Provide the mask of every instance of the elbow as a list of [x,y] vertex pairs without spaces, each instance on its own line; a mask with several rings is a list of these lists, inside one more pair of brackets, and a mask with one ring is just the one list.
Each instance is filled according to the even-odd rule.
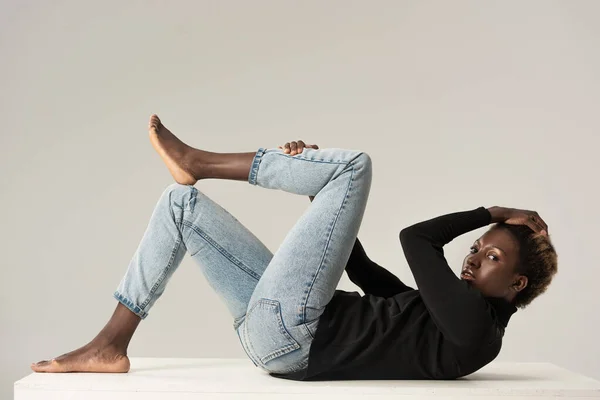
[[400,231],[399,236],[400,241],[403,241],[405,239],[407,230],[406,228],[405,228]]
[[429,242],[432,240],[427,232],[421,226],[417,225],[406,227],[400,231],[399,238],[401,243],[404,244],[410,243],[413,244],[418,241],[419,242],[425,240]]
[[408,228],[405,228],[400,231],[399,238],[400,242],[404,244],[405,243],[409,240],[412,235],[410,227],[406,227]]

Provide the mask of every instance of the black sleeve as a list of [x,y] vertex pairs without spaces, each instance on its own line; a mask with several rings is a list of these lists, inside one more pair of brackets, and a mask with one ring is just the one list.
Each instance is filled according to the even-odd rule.
[[382,297],[390,297],[405,291],[414,289],[406,285],[397,277],[386,269],[382,267],[368,258],[362,245],[357,238],[346,266],[346,271],[350,280],[355,284],[362,289],[364,293]]
[[443,246],[462,234],[487,225],[491,222],[491,214],[486,208],[480,207],[470,211],[462,211],[444,215],[407,227],[400,232],[400,240],[406,258],[424,302],[437,326],[445,337],[456,345],[460,346],[483,340],[493,327],[494,321],[488,302],[478,290],[459,278],[452,270],[444,257]]

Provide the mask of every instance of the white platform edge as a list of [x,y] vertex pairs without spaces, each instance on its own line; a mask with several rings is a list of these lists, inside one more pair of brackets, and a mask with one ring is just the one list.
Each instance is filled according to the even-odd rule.
[[219,359],[151,358],[131,357],[132,368],[128,374],[31,374],[14,383],[15,399],[22,400],[87,399],[91,400],[110,399],[152,400],[157,399],[260,399],[321,397],[329,399],[386,399],[399,398],[426,399],[462,399],[466,397],[488,399],[547,399],[551,398],[600,399],[600,382],[549,363],[524,363],[492,362],[477,372],[459,380],[445,381],[403,380],[298,382],[274,378],[257,368],[247,359]]

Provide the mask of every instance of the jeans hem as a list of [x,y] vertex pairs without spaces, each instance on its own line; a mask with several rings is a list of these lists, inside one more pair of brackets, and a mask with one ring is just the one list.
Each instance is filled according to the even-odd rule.
[[254,157],[251,166],[249,175],[248,182],[253,185],[257,185],[257,178],[258,168],[264,154],[267,150],[267,149],[260,147]]
[[115,291],[113,295],[113,297],[126,307],[132,312],[138,316],[142,319],[146,318],[148,314],[139,307],[134,304],[134,303],[124,296],[117,291]]

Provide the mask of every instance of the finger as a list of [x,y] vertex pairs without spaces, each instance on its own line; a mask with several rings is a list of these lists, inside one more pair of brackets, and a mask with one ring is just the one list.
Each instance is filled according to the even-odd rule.
[[300,152],[301,154],[303,150],[306,146],[305,142],[301,141],[303,140],[299,140],[297,141],[298,145],[298,155]]
[[292,143],[291,141],[290,147],[291,151],[290,153],[291,155],[295,155],[296,154],[297,146],[297,142],[293,141]]
[[537,223],[539,233],[544,234],[542,235],[547,235],[548,230],[546,225],[542,222],[537,222],[536,225]]
[[284,146],[284,153],[289,153],[290,151],[290,144],[288,141]]
[[530,219],[526,219],[524,222],[524,225],[526,225],[535,233],[539,232],[538,231],[538,229],[535,223]]
[[540,223],[540,233],[547,236],[548,234],[548,229],[547,225],[544,224],[546,223]]
[[541,218],[537,212],[535,213],[536,219],[541,225],[543,230],[546,231],[547,234],[548,230],[548,226],[546,222]]
[[539,231],[541,232],[546,229],[546,223],[542,220],[538,214],[539,213],[535,213],[533,216],[533,219],[538,227],[539,227]]
[[543,225],[538,222],[536,224],[537,229],[537,233],[539,233],[543,235],[546,230],[545,230]]
[[310,146],[315,149],[319,149],[318,145],[314,144],[315,145]]
[[543,227],[540,223],[539,220],[535,214],[533,214],[529,216],[528,220],[529,224],[528,225],[533,231],[537,233],[541,233],[541,231],[545,229]]

